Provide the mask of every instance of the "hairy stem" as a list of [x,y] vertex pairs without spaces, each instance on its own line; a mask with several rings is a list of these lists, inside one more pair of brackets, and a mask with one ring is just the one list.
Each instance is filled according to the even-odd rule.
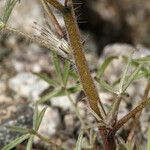
[[[139,119],[141,115],[142,111],[141,111],[138,113],[137,114],[134,118],[133,123],[131,130],[127,139],[128,139],[128,141],[134,140],[133,139],[133,138],[136,128],[138,124]],[[143,100],[148,98],[148,96],[150,89],[150,79],[147,83],[146,87],[144,91]]]
[[142,112],[142,109],[146,107],[148,105],[150,105],[150,98],[146,98],[148,99],[143,100],[138,106],[125,116],[117,122],[118,123],[114,126],[113,131],[114,132],[118,131],[124,124],[128,122],[131,118],[136,116],[136,114],[140,112],[141,110]]
[[100,102],[100,106],[102,111],[104,115],[105,113],[104,109],[100,100],[96,89],[88,67],[83,50],[81,40],[79,33],[77,25],[75,18],[74,12],[72,7],[66,7],[66,9],[63,13],[63,15],[67,31],[69,40],[73,53],[76,65],[80,78],[84,91],[88,99],[90,106],[96,114],[100,116],[102,118],[101,112],[100,111],[98,107],[98,103]]

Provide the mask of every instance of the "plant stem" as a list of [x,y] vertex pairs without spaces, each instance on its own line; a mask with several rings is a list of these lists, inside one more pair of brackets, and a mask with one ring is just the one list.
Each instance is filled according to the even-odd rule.
[[[116,150],[116,147],[115,138],[114,134],[110,135],[106,136],[108,135],[102,136],[106,138],[103,139],[103,150]],[[107,132],[106,131],[106,133],[107,133]]]
[[[132,141],[134,134],[135,131],[138,124],[139,119],[141,115],[142,111],[141,111],[138,113],[137,114],[134,118],[133,123],[131,130],[127,139],[129,140],[127,141]],[[146,87],[144,91],[143,100],[148,98],[148,96],[150,89],[150,80],[148,80]]]
[[77,26],[76,20],[75,19],[75,15],[72,7],[68,6],[64,12],[63,11],[63,15],[67,31],[68,37],[70,41],[70,43],[73,53],[76,65],[80,78],[81,83],[83,87],[85,93],[88,99],[91,109],[93,109],[94,112],[102,118],[103,118],[100,111],[98,107],[98,102],[100,102],[101,111],[103,111],[102,115],[103,114],[105,114],[105,112],[102,104],[98,95],[98,93],[96,89],[88,67],[83,50],[83,49],[80,36],[79,34],[79,30]]
[[60,37],[63,37],[64,35],[60,25],[57,20],[53,13],[48,5],[49,4],[45,1],[47,0],[41,0],[41,2],[44,8],[48,15],[48,16],[50,19],[55,28],[55,29]]
[[63,11],[64,10],[64,6],[59,2],[56,0],[46,0],[46,1],[60,11]]
[[135,115],[141,111],[142,111],[142,109],[146,107],[148,105],[150,105],[150,98],[146,98],[148,99],[143,100],[138,106],[125,116],[117,122],[118,123],[114,126],[112,131],[114,132],[118,131],[121,127],[133,117],[135,117]]

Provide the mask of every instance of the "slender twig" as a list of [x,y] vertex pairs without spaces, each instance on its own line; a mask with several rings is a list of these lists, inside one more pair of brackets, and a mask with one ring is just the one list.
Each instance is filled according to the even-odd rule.
[[51,10],[51,9],[48,5],[48,4],[45,0],[41,0],[41,2],[45,10],[48,15],[48,16],[50,19],[53,25],[54,26],[56,31],[60,37],[63,37],[64,35],[62,29],[55,16]]
[[[129,140],[127,141],[131,141],[133,139],[134,133],[138,123],[139,119],[141,115],[142,111],[140,111],[135,117],[133,121],[133,124],[130,132],[127,139]],[[149,80],[144,91],[143,99],[147,99],[148,97],[148,96],[150,89],[150,80]]]
[[73,10],[72,6],[68,6],[64,12],[63,11],[63,15],[67,31],[68,36],[73,53],[76,65],[80,78],[84,91],[88,99],[90,106],[96,114],[97,113],[102,119],[102,116],[100,111],[98,107],[98,102],[100,102],[100,106],[102,111],[103,111],[103,114],[105,114],[105,112],[102,104],[98,95],[98,93],[96,89],[88,67],[86,59],[84,54],[82,45],[81,40],[79,33],[79,28],[78,30],[77,24],[75,18],[74,10]]
[[64,10],[64,6],[59,2],[56,0],[46,0],[46,1],[60,11],[63,11]]
[[112,132],[116,132],[117,131],[126,123],[132,118],[136,116],[135,115],[141,111],[142,111],[142,109],[146,107],[148,105],[150,105],[150,98],[146,98],[148,99],[143,100],[138,106],[125,116],[117,122],[117,123],[114,127],[112,131]]

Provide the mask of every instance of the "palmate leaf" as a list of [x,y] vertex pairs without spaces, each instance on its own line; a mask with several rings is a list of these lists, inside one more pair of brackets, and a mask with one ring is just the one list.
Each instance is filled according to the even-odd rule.
[[132,144],[129,142],[127,142],[126,145],[127,150],[134,150],[132,148]]
[[39,113],[36,124],[35,125],[35,130],[37,131],[39,128],[42,120],[47,109],[48,108],[43,108],[41,112]]
[[112,86],[108,84],[103,80],[101,79],[102,80],[98,80],[96,79],[97,82],[106,90],[112,93],[116,93],[116,89]]
[[27,132],[28,134],[28,129],[26,128],[14,126],[7,126],[5,127],[14,132],[18,132],[26,134]]
[[96,77],[99,78],[101,78],[104,73],[104,72],[108,66],[114,59],[118,59],[118,57],[116,56],[111,56],[105,59],[105,60],[98,70],[97,73]]
[[150,125],[149,123],[148,133],[148,137],[147,146],[147,150],[150,150]]
[[122,150],[127,150],[125,141],[120,137],[118,137],[118,147]]
[[126,83],[125,83],[123,87],[122,92],[126,92],[125,91],[128,87],[135,79],[141,69],[143,65],[144,64],[140,64],[134,71],[128,79]]
[[54,80],[49,77],[48,74],[44,73],[32,73],[37,76],[48,83],[49,85],[56,86],[58,85],[57,81]]
[[77,81],[79,77],[76,71],[74,70],[70,70],[69,72],[69,76],[73,78],[73,79]]
[[[140,66],[139,65],[142,61],[137,62],[139,61],[138,60],[145,58],[143,57],[136,59],[132,59],[131,64],[132,66],[136,67]],[[142,66],[141,70],[146,73],[150,73],[149,72],[150,69],[146,69],[148,68],[146,66]],[[123,57],[123,58],[126,62],[128,59],[128,57],[124,56]],[[150,57],[150,56],[146,56],[149,57]],[[150,62],[149,65],[150,67]],[[143,62],[143,63],[144,63],[145,62]],[[147,64],[147,66],[148,66],[148,65]]]
[[124,84],[125,84],[127,75],[128,75],[128,71],[132,61],[132,53],[129,58],[128,56],[128,58],[127,65],[126,65],[124,70],[121,76],[120,82],[119,85],[119,93],[122,93]]
[[33,120],[33,127],[35,131],[38,131],[39,128],[44,115],[47,108],[43,108],[41,112],[39,113],[38,107],[36,103],[35,105],[34,113]]
[[71,63],[69,61],[65,61],[65,63],[63,75],[63,83],[65,87],[66,85],[68,80],[70,68]]
[[142,57],[137,59],[133,59],[133,61],[140,63],[146,63],[150,64],[150,56],[145,56],[147,57]]
[[1,18],[0,19],[0,31],[4,28],[5,24],[3,22]]
[[[62,96],[66,95],[65,90],[62,88],[57,88],[59,89],[55,89],[51,92],[47,94],[41,98],[37,101],[37,104],[40,104],[46,102],[52,98],[55,97]],[[67,88],[67,91],[72,94],[77,92],[81,90],[82,89],[80,85],[77,84],[77,85],[72,86]]]
[[37,101],[37,104],[40,104],[46,102],[52,98],[53,97],[61,96],[64,95],[64,92],[61,87],[60,89],[56,89],[53,91],[47,94],[41,98]]
[[52,53],[53,55],[53,64],[54,64],[57,77],[58,82],[61,84],[63,80],[62,81],[62,76],[61,63],[59,58],[58,57],[57,53],[53,51]]
[[10,142],[10,143],[3,147],[2,150],[10,150],[16,147],[16,146],[24,141],[30,137],[30,134],[27,134],[23,135]]
[[39,105],[35,104],[33,118],[33,127],[35,130],[37,122],[39,113],[38,110],[38,106]]
[[67,91],[71,94],[73,94],[77,92],[82,90],[82,88],[80,84],[75,84],[77,85],[74,85],[70,87],[67,88]]
[[33,139],[34,137],[32,134],[28,140],[27,147],[26,145],[26,150],[32,150]]
[[81,150],[82,149],[82,145],[83,135],[83,131],[81,131],[78,137],[78,139],[76,143],[76,150]]
[[5,5],[4,14],[2,18],[2,20],[4,23],[5,24],[6,24],[10,16],[13,9],[17,2],[20,2],[20,0],[7,0]]

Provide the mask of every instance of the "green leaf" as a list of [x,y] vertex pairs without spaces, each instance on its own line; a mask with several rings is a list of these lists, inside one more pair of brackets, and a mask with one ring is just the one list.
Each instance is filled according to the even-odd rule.
[[40,125],[45,113],[47,108],[43,108],[41,112],[40,112],[38,116],[36,125],[35,126],[35,130],[37,131],[39,129]]
[[3,22],[1,18],[0,19],[0,31],[4,28],[5,24]]
[[125,91],[128,87],[135,79],[136,75],[138,74],[141,69],[141,68],[143,65],[144,64],[140,64],[131,75],[128,79],[127,81],[123,87],[123,88],[122,92],[126,92]]
[[96,77],[99,78],[101,78],[104,72],[108,66],[114,59],[118,59],[118,57],[116,56],[111,56],[105,59],[105,60],[98,70],[97,73]]
[[51,52],[53,53],[53,61],[55,68],[56,73],[58,82],[61,83],[62,83],[63,79],[62,81],[62,73],[61,68],[61,64],[56,52],[55,51]]
[[121,76],[119,87],[119,93],[122,93],[123,89],[123,87],[125,83],[126,80],[125,80],[128,73],[128,70],[131,64],[132,60],[132,54],[128,59],[127,64]]
[[37,76],[48,83],[50,85],[56,86],[58,83],[54,80],[49,77],[48,74],[44,73],[32,73]]
[[97,82],[105,89],[112,93],[116,93],[116,92],[115,88],[105,82],[104,80],[100,79],[101,80],[96,79]]
[[11,14],[11,13],[17,2],[19,2],[19,0],[7,0],[7,3],[6,1],[5,7],[4,14],[2,19],[5,24],[6,24]]
[[71,63],[69,61],[65,61],[64,71],[63,76],[63,81],[65,87],[66,85],[68,80],[70,68]]
[[74,80],[78,80],[79,77],[78,76],[77,72],[73,70],[70,70],[69,72],[69,76],[71,76]]
[[65,94],[64,90],[61,89],[63,88],[59,89],[55,89],[51,92],[41,98],[37,101],[37,104],[43,103],[49,100],[53,97],[61,96]]
[[34,136],[32,134],[28,140],[27,147],[26,145],[26,150],[32,150],[33,138]]
[[127,150],[126,145],[126,144],[122,138],[120,137],[118,137],[118,145],[120,149],[121,150]]
[[136,139],[135,144],[136,150],[142,150],[141,145],[138,139],[137,141]]
[[150,77],[150,72],[149,74],[144,72],[139,72],[135,77],[134,81],[135,80],[138,80],[144,77],[145,78],[146,78]]
[[132,150],[132,144],[129,142],[127,142],[126,145],[127,150]]
[[76,150],[81,150],[82,149],[82,145],[83,135],[83,131],[81,131],[78,137],[78,139],[76,143]]
[[15,126],[7,126],[5,127],[14,132],[27,133],[28,133],[28,129],[26,128],[19,127]]
[[149,123],[148,134],[148,139],[147,146],[147,150],[150,150],[150,125]]
[[30,134],[27,134],[23,135],[10,142],[10,143],[3,147],[2,150],[10,150],[16,147],[16,146],[24,141],[30,137]]
[[[146,66],[142,66],[141,71],[145,72],[145,74],[148,74],[146,75],[150,74],[150,68],[149,67],[147,68]],[[135,61],[134,62],[134,58],[131,62],[131,65],[135,67],[138,67],[140,63]],[[125,56],[122,57],[126,60],[127,60],[127,57]],[[147,66],[148,66],[148,65],[147,64]]]
[[71,94],[75,93],[82,90],[81,86],[78,84],[67,88],[67,91]]
[[142,57],[137,59],[133,59],[133,61],[140,63],[146,63],[150,64],[150,56],[145,56],[147,57]]
[[37,122],[39,114],[38,111],[38,105],[36,103],[35,105],[33,119],[33,128],[36,129],[36,125],[38,121]]

